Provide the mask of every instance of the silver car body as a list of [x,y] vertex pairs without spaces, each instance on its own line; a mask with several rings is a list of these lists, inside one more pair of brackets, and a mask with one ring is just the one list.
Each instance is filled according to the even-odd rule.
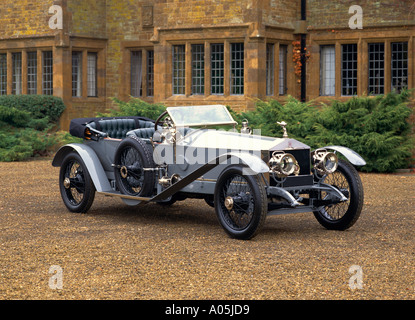
[[[305,162],[309,161],[311,152],[310,147],[294,139],[287,137],[278,138],[262,136],[256,132],[249,134],[236,132],[234,128],[230,130],[223,130],[211,129],[212,126],[228,125],[235,126],[236,122],[231,117],[225,106],[200,106],[167,108],[169,119],[168,123],[164,122],[164,128],[159,128],[150,139],[144,139],[152,147],[154,159],[157,166],[166,168],[168,177],[177,177],[176,182],[166,186],[161,183],[161,174],[155,186],[153,196],[147,197],[139,197],[123,194],[118,191],[114,177],[114,155],[118,146],[123,139],[114,139],[102,132],[97,135],[97,139],[87,140],[80,144],[69,144],[61,148],[55,156],[52,165],[59,168],[66,154],[73,151],[77,152],[83,160],[98,193],[120,197],[127,205],[136,205],[143,202],[158,201],[168,201],[174,194],[181,193],[187,196],[192,195],[213,195],[217,179],[225,168],[231,164],[244,164],[247,170],[244,174],[253,174],[262,175],[269,197],[279,197],[285,199],[289,205],[285,208],[270,211],[269,214],[276,214],[311,211],[315,209],[312,205],[300,205],[293,194],[306,191],[324,191],[341,201],[347,200],[343,194],[333,186],[326,185],[321,182],[316,183],[310,170],[310,164],[300,163],[300,167],[305,165],[305,170],[293,177],[286,177],[292,181],[288,184],[273,181],[269,162],[273,152],[286,152],[300,155]],[[364,159],[354,151],[342,146],[328,146],[320,149],[325,149],[342,154],[348,161],[357,166],[365,165]],[[203,121],[197,120],[197,116],[203,117],[209,114]],[[195,110],[202,111],[201,115],[195,115]],[[135,134],[133,129],[126,136]],[[148,170],[159,170],[156,168],[148,168]],[[170,135],[173,139],[166,138]]]

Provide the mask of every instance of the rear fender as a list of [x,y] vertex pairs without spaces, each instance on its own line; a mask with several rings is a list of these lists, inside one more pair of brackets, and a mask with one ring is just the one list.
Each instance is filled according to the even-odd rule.
[[359,154],[352,150],[346,147],[342,146],[327,146],[320,149],[332,150],[340,153],[351,163],[356,166],[362,166],[366,165],[366,162]]
[[88,171],[93,182],[97,192],[107,192],[112,190],[111,186],[109,182],[106,174],[97,155],[93,149],[86,145],[73,143],[75,144],[69,144],[62,147],[58,150],[52,162],[52,166],[57,167],[61,166],[64,159],[69,153],[74,151],[77,152],[82,159]]

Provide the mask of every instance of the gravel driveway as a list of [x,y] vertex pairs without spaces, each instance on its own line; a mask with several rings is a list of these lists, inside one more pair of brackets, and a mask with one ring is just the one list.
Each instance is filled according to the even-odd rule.
[[68,213],[61,200],[57,181],[59,169],[52,167],[49,159],[17,163],[0,163],[0,299],[253,299],[415,299],[415,175],[361,174],[365,191],[365,204],[361,218],[352,228],[345,232],[328,231],[319,225],[313,215],[308,213],[268,217],[263,230],[252,241],[241,241],[230,239],[219,226],[214,211],[201,200],[187,200],[166,208],[153,204],[129,208],[118,199],[97,195],[89,214]]

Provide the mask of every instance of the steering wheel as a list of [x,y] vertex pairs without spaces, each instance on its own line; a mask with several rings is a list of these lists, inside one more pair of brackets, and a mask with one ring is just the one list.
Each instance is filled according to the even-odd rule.
[[157,118],[157,119],[155,123],[155,131],[159,130],[158,129],[159,123],[160,123],[162,118],[169,112],[165,111]]

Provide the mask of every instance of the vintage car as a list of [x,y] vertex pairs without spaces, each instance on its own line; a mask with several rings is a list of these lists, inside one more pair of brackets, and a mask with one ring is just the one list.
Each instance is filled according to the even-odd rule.
[[362,210],[363,202],[363,188],[359,175],[354,166],[365,166],[365,160],[355,152],[343,146],[328,146],[312,150],[306,145],[288,136],[285,122],[279,122],[283,133],[282,137],[261,137],[259,130],[251,130],[245,121],[240,132],[236,130],[236,123],[225,106],[219,105],[170,107],[155,120],[139,117],[93,118],[71,120],[70,134],[83,138],[83,143],[68,144],[59,149],[51,165],[60,168],[59,183],[62,200],[71,212],[87,212],[93,203],[95,193],[118,197],[131,206],[152,202],[167,206],[177,201],[192,198],[204,199],[208,205],[214,207],[219,221],[228,235],[238,239],[249,239],[258,233],[267,215],[307,212],[312,212],[320,223],[327,229],[344,230],[354,225]]

